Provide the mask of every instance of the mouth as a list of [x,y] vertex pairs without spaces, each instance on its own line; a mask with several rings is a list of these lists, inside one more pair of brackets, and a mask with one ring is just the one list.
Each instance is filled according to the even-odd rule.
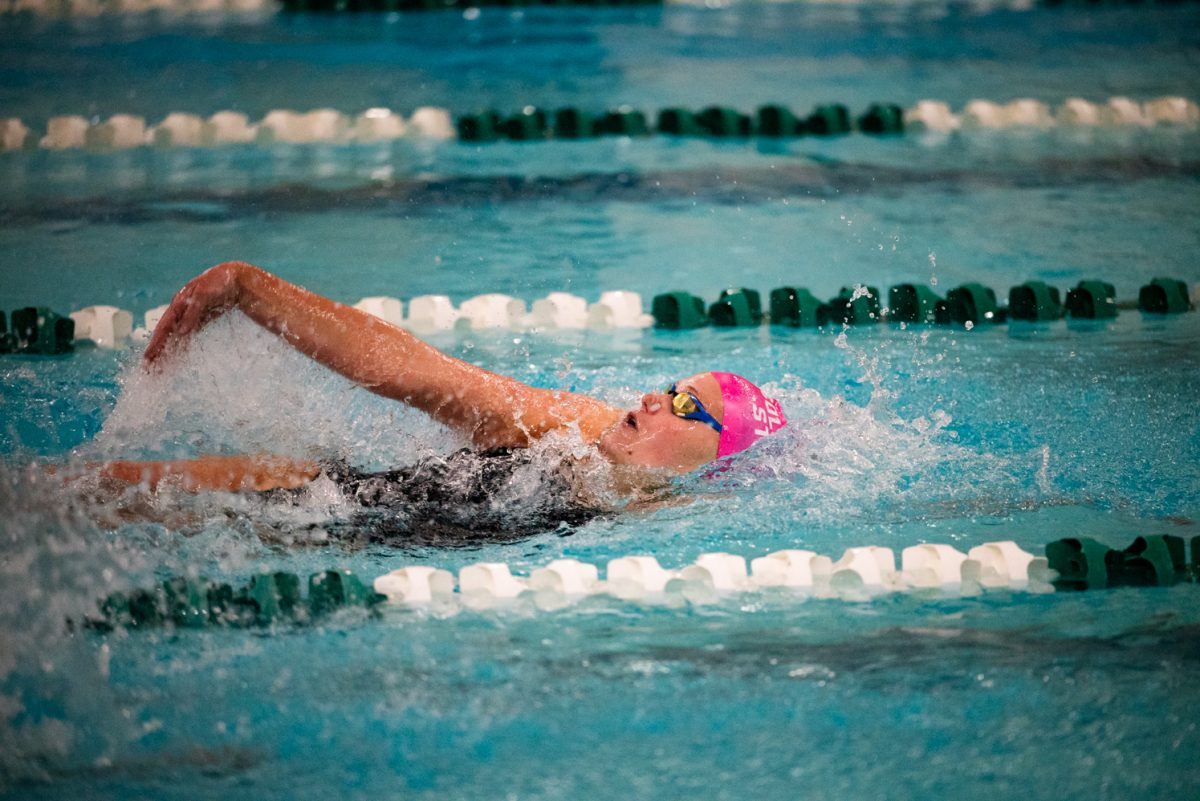
[[631,411],[625,417],[623,421],[624,425],[634,430],[638,429],[637,419],[635,413]]

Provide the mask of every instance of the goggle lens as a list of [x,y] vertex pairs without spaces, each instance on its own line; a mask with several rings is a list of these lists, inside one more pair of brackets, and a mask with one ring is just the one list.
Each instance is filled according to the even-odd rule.
[[[681,416],[695,414],[698,410],[697,404],[694,398],[686,392],[675,394],[672,399],[672,405],[674,414]],[[675,389],[673,384],[671,389]]]

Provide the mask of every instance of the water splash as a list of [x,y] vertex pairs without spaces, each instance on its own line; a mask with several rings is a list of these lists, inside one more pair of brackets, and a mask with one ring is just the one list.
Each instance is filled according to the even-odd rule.
[[209,453],[265,453],[311,458],[352,458],[356,464],[394,465],[409,462],[422,451],[443,450],[461,442],[454,435],[419,412],[367,392],[297,352],[238,313],[230,314],[209,325],[160,370],[147,371],[136,360],[121,374],[122,395],[94,441],[77,452],[81,458],[177,458]]

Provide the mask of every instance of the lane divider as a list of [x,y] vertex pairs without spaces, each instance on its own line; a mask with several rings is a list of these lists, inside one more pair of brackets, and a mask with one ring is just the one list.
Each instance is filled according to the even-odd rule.
[[[93,16],[105,14],[130,14],[152,12],[183,13],[241,13],[281,8],[290,13],[380,13],[455,11],[474,19],[480,8],[492,6],[511,7],[519,4],[512,0],[0,0],[0,13],[33,13],[51,16]],[[1037,0],[1031,3],[1020,0],[987,0],[970,4],[977,10],[994,10],[1029,11],[1035,8],[1078,7],[1092,9],[1097,6],[1178,5],[1196,0],[1159,0],[1151,4],[1143,0]],[[701,5],[703,0],[524,0],[520,5],[613,7],[651,5]],[[868,3],[843,0],[845,4],[853,6]],[[947,0],[942,4],[948,7],[960,4]]]
[[55,17],[61,16],[88,17],[116,14],[133,14],[153,12],[170,14],[239,13],[277,9],[278,0],[0,0],[0,13],[30,13]]
[[98,153],[149,146],[161,148],[184,147],[210,147],[235,144],[269,146],[277,144],[352,143],[385,142],[409,136],[438,140],[452,138],[454,131],[450,113],[443,109],[422,106],[405,119],[387,108],[371,108],[351,118],[333,109],[319,109],[301,113],[289,110],[273,110],[256,122],[240,111],[220,111],[206,118],[183,112],[172,112],[156,124],[148,126],[144,117],[118,113],[104,119],[72,115],[51,117],[41,137],[18,118],[0,118],[0,149],[11,151],[39,149],[52,150],[86,149]]
[[346,607],[376,610],[382,605],[477,609],[500,608],[526,598],[542,609],[559,609],[596,595],[647,605],[708,604],[732,595],[761,592],[861,602],[891,594],[915,592],[947,597],[970,597],[993,591],[1043,593],[1101,588],[1166,586],[1200,580],[1200,536],[1188,541],[1171,535],[1138,536],[1129,547],[1118,551],[1089,538],[1068,538],[1049,543],[1042,558],[1009,541],[989,542],[962,552],[947,544],[920,544],[903,549],[898,567],[893,549],[881,546],[849,547],[837,561],[809,550],[782,550],[750,560],[730,553],[704,553],[689,565],[666,570],[653,555],[632,555],[609,560],[603,580],[596,565],[564,557],[521,575],[502,562],[476,562],[453,572],[427,565],[408,565],[378,577],[369,586],[347,570],[330,570],[310,575],[304,596],[300,577],[286,572],[262,573],[241,587],[197,578],[170,578],[151,589],[112,594],[99,604],[98,614],[86,623],[100,630],[149,628],[166,625],[188,628],[209,626],[250,627],[280,623],[309,624]]
[[790,286],[775,289],[770,293],[768,311],[764,314],[759,291],[748,288],[731,288],[723,291],[713,304],[707,306],[701,298],[682,291],[660,294],[652,300],[652,314],[659,329],[692,329],[710,325],[720,327],[750,327],[766,323],[779,326],[817,328],[866,325],[884,322],[907,324],[956,324],[970,330],[978,326],[1003,323],[1008,321],[1043,322],[1064,318],[1097,320],[1115,318],[1121,309],[1137,309],[1147,314],[1166,315],[1191,311],[1200,297],[1200,283],[1190,291],[1186,283],[1178,279],[1159,277],[1140,288],[1137,302],[1118,303],[1113,285],[1099,280],[1084,280],[1068,291],[1064,302],[1058,289],[1035,279],[1010,288],[1007,305],[1001,305],[994,290],[972,281],[950,290],[943,299],[929,285],[901,284],[890,288],[885,305],[878,287],[860,284],[845,287],[831,300],[823,303],[806,288]]
[[[1000,305],[993,289],[970,282],[950,290],[944,298],[923,284],[901,284],[890,288],[886,306],[877,287],[858,284],[843,288],[835,297],[824,303],[804,287],[781,287],[770,292],[768,309],[764,311],[759,291],[743,287],[724,290],[712,305],[685,291],[657,294],[647,315],[640,294],[625,290],[605,291],[595,303],[566,292],[553,292],[527,307],[524,301],[498,292],[471,297],[456,308],[447,295],[420,295],[409,300],[407,316],[403,300],[386,296],[365,297],[352,305],[385,321],[421,335],[460,331],[504,330],[537,333],[576,330],[605,331],[655,329],[675,330],[705,327],[749,327],[767,324],[783,327],[824,329],[885,323],[958,325],[967,330],[1011,321],[1050,322],[1064,317],[1080,320],[1114,319],[1121,309],[1137,309],[1148,315],[1172,315],[1192,311],[1200,297],[1200,283],[1191,290],[1179,279],[1160,277],[1141,287],[1136,303],[1118,303],[1111,283],[1086,279],[1062,296],[1057,288],[1035,280],[1010,288],[1007,306]],[[0,311],[0,353],[51,355],[70,352],[77,341],[103,348],[122,348],[134,341],[147,341],[167,308],[165,304],[145,312],[142,326],[134,327],[132,313],[110,305],[95,305],[62,316],[42,306],[13,310],[11,332],[5,314]]]
[[142,147],[208,147],[232,144],[329,144],[385,142],[411,136],[442,140],[456,137],[465,142],[573,140],[607,136],[642,137],[652,135],[722,139],[820,137],[843,136],[855,131],[872,136],[900,135],[906,132],[943,134],[1004,129],[1197,127],[1200,123],[1200,105],[1184,97],[1161,97],[1141,103],[1125,97],[1113,97],[1098,105],[1082,98],[1069,98],[1054,109],[1042,101],[1025,98],[1001,104],[986,100],[972,100],[956,113],[943,101],[923,100],[906,110],[897,104],[877,103],[855,117],[842,103],[818,105],[807,116],[798,116],[783,104],[766,104],[751,115],[729,107],[711,106],[698,111],[679,107],[660,108],[653,121],[642,111],[626,105],[595,114],[572,106],[549,111],[530,105],[506,116],[492,109],[460,116],[455,121],[448,110],[422,106],[406,119],[388,108],[372,108],[351,117],[329,108],[300,112],[284,109],[272,110],[256,122],[241,112],[221,111],[207,117],[174,111],[152,126],[143,117],[119,113],[105,118],[74,115],[50,117],[41,136],[18,118],[0,118],[0,151],[87,149],[98,153]]

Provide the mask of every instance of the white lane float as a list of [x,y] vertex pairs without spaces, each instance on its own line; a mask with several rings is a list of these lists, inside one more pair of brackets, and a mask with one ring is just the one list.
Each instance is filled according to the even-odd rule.
[[7,151],[22,150],[32,143],[31,131],[19,118],[1,118],[0,123],[0,150]]
[[381,296],[364,297],[354,304],[353,308],[361,310],[398,327],[404,325],[403,308],[402,301],[393,297]]
[[1194,126],[1200,123],[1200,107],[1194,102],[1182,97],[1163,97],[1146,102],[1143,107],[1144,116],[1148,123],[1154,125],[1171,125]]
[[645,312],[641,295],[636,292],[620,290],[603,291],[599,300],[588,307],[587,328],[599,330],[637,328],[645,328],[654,324],[653,317]]
[[257,138],[258,132],[257,126],[250,124],[248,116],[244,113],[231,111],[219,111],[210,116],[205,122],[202,131],[202,143],[210,145],[237,144],[254,142]]
[[963,564],[963,580],[976,582],[985,589],[1009,589],[1043,591],[1052,578],[1047,559],[1025,551],[1012,541],[989,542],[973,548],[967,553],[968,559]]
[[1054,126],[1055,122],[1054,116],[1046,104],[1037,100],[1025,98],[1015,100],[1004,106],[1002,110],[1006,125],[1017,127],[1046,128]]
[[751,573],[755,584],[760,587],[782,587],[800,589],[808,589],[817,585],[828,584],[832,573],[832,559],[809,550],[789,549],[776,552],[751,560]]
[[148,142],[159,148],[182,147],[195,147],[204,143],[204,120],[197,115],[178,112],[174,112],[169,114],[161,121],[150,129],[147,135]]
[[1149,124],[1141,105],[1126,97],[1118,96],[1109,99],[1107,103],[1099,108],[1099,115],[1102,123],[1115,126],[1145,126]]
[[40,139],[39,146],[44,149],[59,150],[81,148],[85,146],[88,127],[88,122],[84,117],[75,115],[51,117],[47,122],[47,134]]
[[132,334],[132,324],[133,318],[131,313],[113,306],[98,305],[88,307],[71,313],[70,317],[75,323],[75,340],[90,340],[99,347],[112,349],[121,347],[127,344]]
[[537,329],[582,329],[588,326],[588,304],[584,298],[566,292],[552,292],[544,298],[533,301],[528,323],[529,327]]
[[116,114],[105,120],[89,127],[85,134],[85,143],[88,148],[95,151],[105,151],[129,149],[144,146],[147,142],[147,131],[144,118],[125,114]]
[[600,586],[598,571],[596,566],[571,559],[556,559],[544,567],[533,570],[530,575],[528,585],[531,590],[563,596],[567,598],[577,598],[597,591]]
[[694,563],[683,568],[677,575],[677,580],[685,583],[698,584],[721,593],[727,593],[747,590],[750,586],[746,560],[742,556],[719,552],[701,554]]
[[407,126],[401,117],[389,109],[385,108],[371,108],[358,115],[354,120],[349,130],[349,137],[353,140],[359,142],[380,142],[393,140],[404,136],[407,130]]
[[462,599],[466,605],[477,608],[484,608],[500,602],[510,601],[516,598],[528,589],[527,580],[515,577],[511,573],[508,564],[495,562],[482,562],[463,567],[459,573],[459,588]]
[[877,546],[847,548],[841,559],[833,564],[830,585],[833,590],[845,596],[856,596],[860,594],[873,595],[891,592],[901,588],[896,567],[894,552],[890,548]]
[[419,136],[436,140],[446,140],[455,138],[456,133],[453,121],[449,112],[445,109],[434,107],[419,107],[409,117],[409,130]]
[[975,99],[968,102],[964,108],[961,117],[961,125],[964,130],[983,129],[994,129],[1007,127],[1008,121],[1004,109],[994,102],[980,99]]
[[932,100],[921,100],[913,107],[905,111],[904,120],[906,130],[917,133],[926,133],[947,134],[957,130],[963,125],[961,119],[951,111],[950,107],[944,102]]
[[431,333],[448,331],[454,329],[458,318],[458,312],[447,295],[424,295],[412,298],[409,303],[409,314],[406,320],[406,327],[417,333]]
[[675,573],[664,569],[653,556],[645,555],[619,557],[608,563],[606,569],[606,587],[608,593],[622,599],[642,599],[662,594],[670,580],[675,577]]
[[957,588],[962,585],[962,565],[968,559],[967,555],[948,545],[940,544],[923,544],[905,548],[901,555],[902,580],[909,586],[915,588],[938,588],[946,590]]
[[794,549],[778,551],[752,560],[749,572],[744,557],[727,553],[705,553],[679,570],[667,570],[651,555],[632,555],[610,560],[603,582],[595,565],[564,557],[532,570],[528,578],[513,575],[507,563],[483,562],[462,567],[458,575],[458,593],[454,592],[454,574],[428,566],[407,566],[376,579],[375,589],[396,604],[423,604],[437,599],[458,600],[466,607],[480,609],[504,605],[526,594],[536,607],[547,610],[559,609],[588,597],[605,595],[625,601],[652,604],[684,602],[707,604],[734,593],[783,588],[803,590],[798,596],[836,597],[863,602],[888,593],[935,589],[970,596],[986,591],[1006,590],[1036,593],[1053,592],[1054,574],[1045,558],[1033,556],[1010,541],[981,544],[966,554],[946,544],[922,544],[903,549],[903,572],[897,572],[893,549],[878,546],[850,547],[836,563],[813,551]]
[[455,583],[453,574],[448,571],[428,566],[408,566],[390,572],[375,579],[373,586],[375,591],[386,596],[390,603],[417,604],[429,603],[438,598],[447,598],[454,594]]
[[1099,108],[1094,104],[1082,98],[1068,98],[1056,109],[1055,118],[1059,125],[1075,127],[1091,127],[1101,124],[1101,118]]
[[523,301],[501,293],[490,293],[473,297],[463,302],[458,310],[457,325],[475,330],[490,329],[520,329],[528,315]]

